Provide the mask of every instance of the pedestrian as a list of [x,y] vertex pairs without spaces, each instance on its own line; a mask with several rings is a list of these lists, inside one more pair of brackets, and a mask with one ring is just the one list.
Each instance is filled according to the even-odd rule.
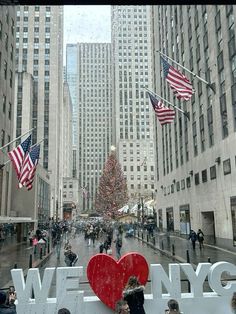
[[10,293],[9,297],[9,303],[8,305],[6,304],[7,296],[6,292],[2,291],[0,291],[0,314],[16,314],[16,308],[14,303],[15,301],[15,293],[11,295]]
[[232,313],[235,314],[236,314],[236,292],[234,292],[231,299],[231,305]]
[[122,299],[116,302],[115,310],[115,314],[125,314],[130,313],[129,305],[128,305],[127,301],[126,301]]
[[195,250],[195,244],[197,239],[197,235],[195,231],[191,229],[190,231],[189,238],[191,240],[192,244],[193,250]]
[[70,267],[75,266],[75,265],[78,260],[78,255],[77,255],[73,252],[72,251],[70,246],[67,250],[65,250],[64,254],[65,258],[65,262],[68,267]]
[[71,312],[66,308],[62,308],[58,310],[58,314],[71,314]]
[[179,306],[178,302],[174,299],[170,299],[168,302],[168,304],[167,304],[169,309],[165,310],[165,314],[180,314],[182,313],[181,311],[180,313]]
[[103,253],[104,248],[104,244],[101,242],[99,246],[99,253]]
[[116,250],[116,256],[118,260],[119,260],[121,256],[122,240],[122,235],[121,233],[117,233],[117,236],[115,241],[114,239]]
[[198,242],[199,240],[199,246],[201,250],[204,246],[203,244],[204,240],[204,235],[201,229],[198,229],[197,236]]
[[141,285],[138,280],[136,276],[131,276],[129,279],[127,284],[123,293],[124,300],[126,300],[129,306],[130,310],[130,314],[145,314],[145,311],[143,306],[144,304],[144,286]]

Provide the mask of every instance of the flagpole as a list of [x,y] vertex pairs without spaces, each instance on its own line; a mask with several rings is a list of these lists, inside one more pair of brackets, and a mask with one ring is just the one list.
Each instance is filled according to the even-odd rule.
[[215,94],[215,88],[214,83],[210,83],[205,80],[196,74],[185,67],[174,60],[165,54],[160,51],[161,50],[156,50],[156,52],[157,52],[163,56],[167,58],[177,65],[184,69],[186,71],[191,74],[196,78],[197,78],[203,82],[212,89]]
[[146,90],[151,93],[155,95],[160,98],[160,99],[164,101],[181,112],[190,120],[189,113],[190,112],[187,112],[172,104],[168,101],[152,91],[145,87]]
[[19,136],[13,140],[1,147],[0,150],[1,150],[8,146],[12,143],[16,141],[20,138],[27,134],[28,133],[35,129],[35,127],[30,130]]
[[46,139],[43,138],[42,140],[35,144],[31,146],[31,149],[37,145],[38,145]]

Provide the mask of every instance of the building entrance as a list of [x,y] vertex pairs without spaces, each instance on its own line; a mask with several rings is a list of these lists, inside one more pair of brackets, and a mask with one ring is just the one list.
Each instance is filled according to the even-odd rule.
[[174,220],[173,211],[173,207],[169,207],[171,208],[166,208],[166,213],[167,227],[167,231],[174,231]]
[[190,214],[189,205],[187,204],[185,205],[181,205],[180,208],[180,234],[187,235],[190,233]]
[[210,212],[203,212],[201,213],[202,217],[202,229],[204,233],[204,237],[207,243],[214,244],[215,244],[216,241],[215,236],[215,229],[214,212],[212,211],[208,211]]

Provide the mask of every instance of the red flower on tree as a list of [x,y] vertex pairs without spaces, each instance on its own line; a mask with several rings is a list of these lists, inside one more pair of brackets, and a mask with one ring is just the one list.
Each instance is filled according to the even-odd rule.
[[123,207],[127,203],[128,199],[128,195],[127,184],[120,164],[116,158],[115,152],[112,152],[105,164],[102,175],[100,179],[98,191],[96,200],[95,204],[96,210],[111,218],[114,218],[119,215],[118,210]]

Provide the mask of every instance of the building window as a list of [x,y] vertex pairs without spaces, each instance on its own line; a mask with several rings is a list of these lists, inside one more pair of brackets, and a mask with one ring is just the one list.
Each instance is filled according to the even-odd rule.
[[194,176],[195,181],[195,185],[199,185],[200,181],[199,177],[199,173],[196,173]]
[[[209,143],[209,147],[213,146],[214,144],[214,136],[213,125],[213,121],[212,106],[207,109],[207,115],[208,129]],[[236,115],[236,110],[235,113]]]
[[13,104],[9,103],[8,116],[9,120],[11,120],[12,112],[12,105]]
[[180,182],[178,180],[176,183],[176,190],[179,191],[180,191]]
[[7,96],[3,95],[3,113],[7,112],[6,111],[6,97]]
[[216,179],[216,166],[215,165],[211,167],[210,168],[210,178],[211,180]]
[[204,152],[205,150],[205,140],[204,125],[204,117],[202,114],[199,118],[200,132],[201,148],[201,152]]
[[236,130],[236,82],[232,87],[231,85],[231,89],[232,103],[233,108],[234,124],[234,130]]
[[195,121],[192,125],[193,135],[193,144],[194,152],[194,156],[197,156],[198,154],[197,139],[197,134],[196,123]]
[[4,61],[4,78],[6,81],[7,77],[7,63],[8,62]]
[[231,166],[230,159],[226,159],[228,160],[223,161],[223,169],[224,175],[230,174],[231,172]]
[[226,96],[224,93],[220,98],[220,106],[221,114],[222,130],[222,135],[223,139],[227,137],[228,135],[228,122],[227,113],[226,100]]
[[236,197],[232,197],[230,198],[231,212],[232,223],[233,237],[233,245],[236,246]]
[[205,182],[207,182],[207,170],[206,169],[202,171],[202,180],[203,184]]
[[186,180],[186,184],[187,188],[190,188],[191,186],[191,182],[190,177],[187,177]]
[[1,135],[1,146],[4,146],[5,142],[5,132],[2,128]]
[[183,178],[181,181],[181,189],[184,190],[185,188],[185,180]]

